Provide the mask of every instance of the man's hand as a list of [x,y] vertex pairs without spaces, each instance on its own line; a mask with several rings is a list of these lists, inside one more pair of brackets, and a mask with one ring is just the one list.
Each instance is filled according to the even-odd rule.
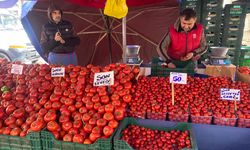
[[62,39],[60,32],[57,32],[55,35],[54,40],[57,41],[61,41]]
[[183,58],[182,56],[180,60],[182,61],[186,61],[191,59],[193,57],[193,53],[191,53],[193,52],[189,53],[185,56]]
[[192,58],[192,61],[196,61],[200,59],[201,55],[198,54]]
[[176,68],[176,66],[172,63],[168,63],[167,66],[169,68]]

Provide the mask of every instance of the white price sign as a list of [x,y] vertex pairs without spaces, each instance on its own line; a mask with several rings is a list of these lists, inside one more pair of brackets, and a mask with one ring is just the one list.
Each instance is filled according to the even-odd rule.
[[187,84],[187,75],[188,74],[184,73],[170,72],[170,83],[185,84]]
[[94,81],[93,85],[96,86],[106,86],[113,85],[114,83],[114,72],[112,71],[108,72],[95,73],[94,77]]
[[235,100],[240,101],[240,90],[236,89],[232,89],[222,88],[220,90],[220,98],[224,100]]
[[13,64],[12,63],[11,73],[13,74],[17,74],[21,75],[23,71],[23,65]]
[[51,77],[64,77],[65,75],[65,68],[63,67],[55,67],[51,69]]

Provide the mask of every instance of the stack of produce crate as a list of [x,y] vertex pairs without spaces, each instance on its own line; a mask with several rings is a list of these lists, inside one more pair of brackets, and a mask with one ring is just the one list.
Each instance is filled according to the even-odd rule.
[[202,3],[202,12],[201,23],[204,25],[207,42],[209,46],[218,46],[220,45],[221,23],[222,23],[221,20],[223,0],[203,0]]
[[191,8],[195,10],[197,14],[198,23],[199,21],[200,23],[202,8],[202,1],[200,0],[183,0],[181,3],[181,10],[185,9],[186,8]]
[[245,23],[246,11],[246,5],[242,4],[229,4],[225,6],[224,15],[222,41],[222,46],[228,47],[230,48],[228,54],[231,58],[232,63],[236,65],[239,65],[239,59],[243,34],[244,27]]

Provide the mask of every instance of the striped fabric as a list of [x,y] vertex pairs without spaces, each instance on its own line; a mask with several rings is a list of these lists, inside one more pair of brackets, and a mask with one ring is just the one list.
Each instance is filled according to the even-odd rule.
[[50,52],[48,58],[48,63],[50,64],[63,65],[67,66],[66,65],[72,64],[76,66],[78,64],[77,61],[77,57],[75,52],[71,53],[61,54]]

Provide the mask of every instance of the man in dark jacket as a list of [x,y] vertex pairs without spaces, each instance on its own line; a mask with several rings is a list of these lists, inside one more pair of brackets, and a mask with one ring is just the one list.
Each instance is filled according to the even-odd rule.
[[48,15],[49,21],[43,27],[41,35],[41,40],[40,42],[45,55],[48,59],[48,64],[66,65],[70,64],[77,65],[77,57],[75,51],[75,46],[79,45],[80,41],[80,40],[75,33],[74,29],[72,25],[69,21],[63,20],[62,21],[62,17],[63,13],[61,9],[56,7],[57,6],[53,5],[48,8]]
[[180,16],[174,25],[169,27],[169,31],[168,32],[164,37],[158,46],[157,51],[161,59],[164,60],[169,68],[173,68],[177,67],[180,68],[193,62],[193,61],[197,61],[200,57],[200,56],[206,52],[207,48],[207,46],[203,27],[200,23],[196,23],[197,18],[196,16],[196,12],[192,9],[188,8],[183,10],[180,14]]

